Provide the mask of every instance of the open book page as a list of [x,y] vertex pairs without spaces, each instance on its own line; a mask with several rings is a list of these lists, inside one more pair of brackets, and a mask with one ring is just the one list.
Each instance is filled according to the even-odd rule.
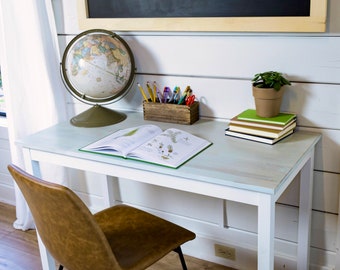
[[193,135],[184,131],[173,128],[166,130],[163,132],[137,148],[132,152],[128,154],[129,159],[130,158],[141,160],[148,162],[162,165],[176,168],[189,159],[194,156],[207,147],[212,144],[206,140]]
[[162,131],[158,126],[154,125],[143,125],[141,126],[119,130],[83,148],[80,150],[94,152],[105,154],[116,155],[126,157],[128,153],[145,142],[149,140],[162,132]]

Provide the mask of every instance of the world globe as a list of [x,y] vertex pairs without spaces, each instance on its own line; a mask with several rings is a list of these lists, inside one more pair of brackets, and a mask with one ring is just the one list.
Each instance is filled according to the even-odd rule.
[[79,100],[85,103],[93,105],[90,109],[72,118],[70,122],[75,126],[92,127],[108,125],[114,124],[124,120],[126,118],[125,114],[106,108],[100,105],[112,103],[117,101],[123,97],[131,87],[134,77],[135,67],[133,55],[127,43],[118,35],[110,31],[99,29],[94,29],[83,32],[72,39],[66,48],[63,55],[61,66],[63,80],[67,88],[72,95]]

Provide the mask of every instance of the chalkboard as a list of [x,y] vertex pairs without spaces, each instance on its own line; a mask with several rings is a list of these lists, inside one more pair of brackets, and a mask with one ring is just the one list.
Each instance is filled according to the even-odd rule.
[[223,0],[87,0],[88,6],[88,12],[89,18],[152,18],[205,17],[257,17],[280,16],[310,16],[310,10],[311,0]]
[[233,31],[246,32],[326,32],[327,0],[77,0],[79,25],[80,29],[88,30],[95,28],[100,28],[118,31],[169,31],[224,32]]

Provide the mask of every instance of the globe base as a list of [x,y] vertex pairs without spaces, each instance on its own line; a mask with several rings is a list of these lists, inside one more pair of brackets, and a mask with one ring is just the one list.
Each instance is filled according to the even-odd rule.
[[74,117],[70,120],[70,123],[75,126],[82,127],[97,127],[111,125],[118,123],[126,119],[126,115],[122,113],[103,107],[99,105],[96,105],[91,108],[85,111]]

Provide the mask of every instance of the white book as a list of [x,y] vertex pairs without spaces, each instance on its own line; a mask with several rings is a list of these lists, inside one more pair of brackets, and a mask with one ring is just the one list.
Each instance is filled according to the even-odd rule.
[[291,130],[281,136],[282,137],[276,138],[271,138],[253,135],[239,132],[228,130],[230,129],[226,129],[225,134],[225,135],[253,141],[259,142],[272,145],[292,134],[294,131],[295,130]]

